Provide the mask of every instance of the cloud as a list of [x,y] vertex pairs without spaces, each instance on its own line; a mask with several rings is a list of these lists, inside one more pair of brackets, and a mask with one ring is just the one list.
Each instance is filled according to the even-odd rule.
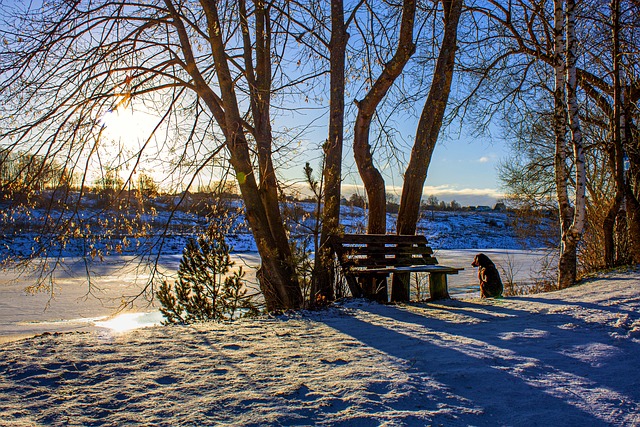
[[428,197],[429,195],[433,195],[446,202],[454,200],[463,206],[471,206],[484,205],[493,206],[498,200],[503,198],[505,195],[498,190],[493,188],[463,188],[461,189],[444,186],[438,187],[425,187],[423,190],[423,197]]
[[[504,198],[504,194],[497,189],[491,188],[456,188],[449,186],[444,185],[440,186],[427,186],[423,187],[423,198],[425,199],[432,195],[443,201],[448,202],[455,200],[463,206],[473,206],[484,205],[493,206],[499,200]],[[364,196],[365,192],[363,185],[342,184],[342,192],[344,197],[349,198],[351,194],[356,193]],[[388,195],[394,196],[399,200],[403,188],[399,186],[387,186],[386,189]]]
[[[444,185],[440,186],[427,186],[423,187],[423,200],[432,195],[447,203],[454,200],[463,206],[476,206],[481,205],[494,206],[497,201],[504,198],[504,194],[497,189],[491,188],[456,188],[451,186]],[[342,191],[342,196],[348,199],[353,194],[366,195],[363,184],[349,184],[343,183],[341,187]],[[302,196],[310,196],[308,185],[298,182],[289,184],[287,193],[297,193]],[[402,186],[386,186],[387,195],[394,197],[399,201],[402,190]]]
[[484,156],[478,159],[479,164],[480,163],[486,163],[490,161],[491,160],[490,157],[486,156]]

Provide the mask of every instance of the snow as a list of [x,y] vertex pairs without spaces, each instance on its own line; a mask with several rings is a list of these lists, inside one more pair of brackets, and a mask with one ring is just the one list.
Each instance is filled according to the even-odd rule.
[[[78,258],[65,258],[65,266],[54,273],[54,295],[44,291],[27,295],[24,289],[35,284],[38,278],[38,272],[26,272],[21,274],[15,269],[6,269],[0,273],[0,343],[47,332],[60,332],[91,329],[96,325],[109,325],[122,320],[110,318],[115,314],[123,313],[129,316],[127,328],[161,323],[162,318],[157,309],[157,301],[149,302],[148,297],[141,297],[132,303],[122,307],[123,301],[130,301],[133,296],[141,294],[149,282],[150,272],[138,264],[139,260],[135,257],[110,255],[88,262]],[[435,254],[442,265],[464,268],[459,274],[448,276],[448,288],[451,295],[479,296],[477,269],[470,266],[477,250],[438,250]],[[505,270],[503,280],[507,280],[511,271],[514,281],[525,286],[540,270],[539,262],[544,256],[544,251],[528,251],[485,249],[485,253],[489,255],[501,271]],[[260,262],[259,253],[236,253],[231,256],[237,267],[242,266],[249,292],[258,292],[259,287],[255,275]],[[165,255],[158,259],[159,271],[170,276],[166,280],[173,281],[182,255]],[[414,277],[412,281],[412,296],[413,300],[424,299],[428,296],[425,277],[420,280],[421,286],[418,290]],[[91,281],[87,280],[87,270],[91,271]]]
[[[208,218],[191,212],[175,211],[160,207],[152,214],[135,211],[103,211],[89,207],[89,198],[77,212],[37,209],[28,211],[21,208],[13,210],[0,201],[0,209],[12,212],[4,221],[12,224],[4,234],[0,234],[0,261],[13,257],[30,257],[34,252],[43,251],[51,256],[67,258],[88,257],[95,249],[102,254],[138,256],[177,255],[182,253],[188,239],[202,233],[211,222]],[[520,236],[517,225],[519,220],[513,212],[443,211],[424,212],[417,225],[417,232],[426,236],[433,249],[473,249],[496,248],[513,250],[530,249],[553,246],[557,237],[552,231],[558,226],[548,218],[542,220],[527,237]],[[298,202],[283,204],[292,239],[306,243],[306,249],[312,251],[314,247],[310,232],[315,226],[313,213],[316,206],[311,203]],[[238,202],[229,202],[233,225],[227,236],[227,243],[237,252],[257,252],[257,247],[243,214],[233,211],[239,207]],[[62,245],[54,234],[43,239],[41,232],[52,218],[68,220],[72,214],[77,215],[77,220],[93,231],[86,239],[67,235]],[[365,232],[367,216],[365,209],[357,207],[341,206],[341,223],[347,232]],[[106,230],[100,224],[107,223],[111,224],[119,222],[143,227],[149,225],[149,230]],[[395,232],[397,214],[387,214],[387,230],[391,233]],[[171,216],[170,227],[165,227]],[[121,240],[126,233],[126,241]]]
[[558,292],[492,300],[468,297],[436,303],[381,305],[360,300],[347,300],[322,311],[294,313],[224,324],[154,327],[118,332],[112,329],[97,329],[80,332],[46,334],[27,339],[0,344],[0,426],[79,425],[114,426],[126,425],[207,426],[215,425],[473,426],[640,426],[640,268],[598,275],[578,286]]
[[[156,301],[150,302],[142,296],[130,304],[122,305],[123,301],[130,301],[133,296],[141,294],[149,282],[150,271],[140,266],[137,258],[124,256],[107,256],[87,264],[81,259],[66,259],[64,268],[57,269],[54,275],[53,295],[48,290],[27,295],[24,289],[36,283],[39,275],[38,271],[21,272],[16,269],[7,269],[0,272],[0,343],[47,332],[61,332],[93,329],[95,325],[109,327],[123,320],[120,318],[112,318],[114,314],[129,316],[126,328],[160,323],[162,318]],[[231,258],[237,265],[245,267],[247,284],[256,288],[257,284],[255,266],[259,265],[260,259],[257,253],[235,254]],[[175,275],[181,258],[180,254],[161,257],[158,261],[161,273]],[[87,269],[91,272],[90,281],[87,276]]]

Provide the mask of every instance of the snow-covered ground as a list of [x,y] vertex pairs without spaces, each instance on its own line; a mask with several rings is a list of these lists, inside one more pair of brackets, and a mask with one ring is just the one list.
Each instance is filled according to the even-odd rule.
[[[180,211],[173,212],[166,207],[149,214],[140,215],[137,211],[101,211],[84,205],[72,222],[91,230],[90,234],[77,233],[83,237],[67,236],[62,240],[57,233],[65,230],[51,230],[51,222],[66,223],[72,213],[59,211],[48,212],[42,209],[12,211],[0,201],[0,209],[12,212],[5,218],[0,217],[0,261],[15,257],[28,257],[35,253],[46,253],[51,257],[87,257],[96,251],[101,254],[138,256],[142,255],[161,256],[181,254],[188,239],[202,234],[211,222],[210,218],[190,212]],[[424,234],[434,249],[475,249],[494,248],[514,250],[535,249],[555,245],[554,229],[558,227],[550,218],[543,218],[535,225],[530,225],[526,236],[521,235],[518,224],[520,220],[513,212],[485,211],[424,211],[417,224],[417,234]],[[292,237],[311,251],[314,246],[310,230],[315,228],[314,204],[303,202],[283,204],[283,213]],[[230,217],[231,229],[226,235],[228,244],[237,252],[257,252],[257,247],[241,210]],[[357,207],[341,206],[341,223],[347,233],[366,233],[367,210]],[[387,214],[387,230],[391,233],[395,232],[396,214]],[[229,207],[229,213],[240,208],[239,201]],[[113,229],[103,224],[120,224],[120,228]],[[53,234],[42,236],[43,230],[49,230]]]
[[52,334],[0,344],[0,417],[1,426],[111,426],[134,425],[175,426],[249,425],[440,426],[640,426],[640,269],[603,275],[565,291],[496,300],[483,300],[472,297],[438,303],[391,306],[355,300],[317,312],[307,312],[222,324],[146,328],[123,333],[103,330],[80,333]]

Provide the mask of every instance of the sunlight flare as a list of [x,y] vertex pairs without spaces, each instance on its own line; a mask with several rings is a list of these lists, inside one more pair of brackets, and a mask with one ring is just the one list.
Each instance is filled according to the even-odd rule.
[[94,322],[96,326],[113,330],[115,332],[125,332],[141,328],[160,325],[162,320],[162,316],[160,312],[139,312],[135,313],[124,313],[105,321]]

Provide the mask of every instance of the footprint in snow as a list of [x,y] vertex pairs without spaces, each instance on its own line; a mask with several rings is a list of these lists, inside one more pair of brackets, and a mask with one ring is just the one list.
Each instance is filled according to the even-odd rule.
[[162,385],[168,385],[176,383],[178,381],[177,378],[173,377],[174,376],[166,375],[168,376],[163,376],[156,379],[155,380],[156,383]]
[[342,359],[329,360],[325,359],[321,359],[321,362],[325,364],[333,364],[331,365],[341,366],[350,363]]
[[234,350],[238,350],[242,348],[240,345],[234,344],[229,344],[222,347],[225,349]]

